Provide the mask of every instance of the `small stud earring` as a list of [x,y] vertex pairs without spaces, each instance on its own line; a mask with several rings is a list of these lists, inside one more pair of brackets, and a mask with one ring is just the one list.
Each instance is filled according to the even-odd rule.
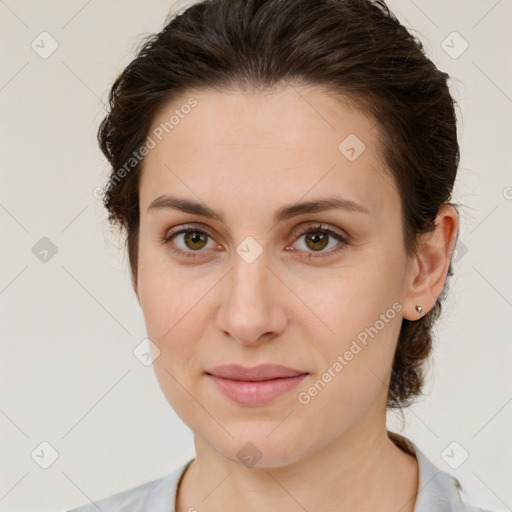
[[420,305],[416,305],[415,308],[418,313],[421,313],[423,308]]

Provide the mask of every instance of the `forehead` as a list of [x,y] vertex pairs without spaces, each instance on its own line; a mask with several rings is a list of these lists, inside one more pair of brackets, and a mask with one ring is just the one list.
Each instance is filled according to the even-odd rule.
[[189,91],[162,108],[154,118],[149,135],[155,140],[155,146],[145,158],[140,186],[141,211],[145,209],[152,200],[163,193],[177,192],[190,197],[209,198],[215,195],[218,208],[253,197],[255,206],[279,194],[283,202],[297,201],[306,194],[311,198],[338,189],[360,202],[369,202],[378,207],[397,193],[381,159],[378,143],[378,128],[374,120],[365,114],[346,99],[337,97],[318,87],[285,87],[278,91],[250,92]]

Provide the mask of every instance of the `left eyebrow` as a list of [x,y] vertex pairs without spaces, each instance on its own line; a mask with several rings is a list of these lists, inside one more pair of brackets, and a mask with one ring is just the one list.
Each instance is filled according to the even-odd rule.
[[274,217],[274,222],[275,224],[299,215],[319,212],[332,209],[343,209],[348,211],[369,214],[370,212],[367,208],[349,199],[338,197],[332,197],[328,198],[304,202],[294,204],[280,208],[276,213]]
[[[331,197],[327,198],[292,204],[280,208],[274,215],[274,224],[281,222],[300,215],[319,212],[332,209],[343,209],[347,211],[369,214],[369,210],[360,204],[348,199],[339,197]],[[195,200],[181,198],[164,194],[152,201],[147,210],[147,213],[154,210],[165,209],[173,209],[220,221],[221,223],[225,223],[225,217],[223,213]]]

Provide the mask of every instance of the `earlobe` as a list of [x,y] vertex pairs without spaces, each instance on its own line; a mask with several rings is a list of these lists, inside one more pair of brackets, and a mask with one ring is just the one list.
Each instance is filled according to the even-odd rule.
[[445,284],[447,275],[457,239],[459,223],[457,211],[452,205],[442,204],[439,209],[436,218],[434,231],[419,236],[417,253],[411,266],[409,291],[404,301],[404,318],[414,321],[420,319],[433,308],[437,299],[441,293]]

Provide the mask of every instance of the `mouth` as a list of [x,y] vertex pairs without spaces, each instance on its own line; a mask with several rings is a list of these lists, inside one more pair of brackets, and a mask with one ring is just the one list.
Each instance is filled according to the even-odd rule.
[[307,374],[307,371],[302,371],[280,365],[268,364],[263,364],[253,367],[246,367],[236,364],[229,364],[216,367],[212,370],[205,373],[213,376],[226,379],[250,382],[255,382],[283,378],[289,378]]
[[286,394],[296,387],[309,373],[277,365],[262,365],[252,368],[245,368],[238,365],[227,365],[215,368],[210,372],[205,372],[207,376],[216,386],[220,392],[231,400],[241,405],[250,406],[264,405]]

